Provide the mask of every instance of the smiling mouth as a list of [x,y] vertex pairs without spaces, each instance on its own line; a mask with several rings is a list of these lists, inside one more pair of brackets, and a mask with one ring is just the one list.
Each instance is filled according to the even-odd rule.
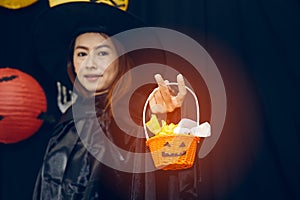
[[84,78],[91,82],[95,82],[96,81],[100,78],[103,77],[103,74],[98,75],[100,74],[90,74],[88,75],[84,75]]
[[186,154],[186,151],[184,151],[180,153],[170,153],[162,152],[162,157],[177,157],[182,156]]

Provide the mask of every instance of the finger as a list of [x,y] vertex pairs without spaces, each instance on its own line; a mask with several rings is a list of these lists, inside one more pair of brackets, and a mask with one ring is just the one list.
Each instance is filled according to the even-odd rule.
[[155,74],[154,78],[155,78],[156,81],[159,86],[166,86],[166,85],[161,75],[159,74]]
[[172,100],[170,92],[168,87],[163,79],[160,74],[156,74],[155,77],[155,79],[159,86],[159,91],[166,105],[170,105],[172,104]]
[[186,94],[187,93],[185,84],[183,76],[180,74],[177,75],[178,91],[178,95],[177,93],[176,99],[177,101],[182,102]]
[[161,113],[165,113],[166,111],[165,107],[163,106],[163,102],[164,103],[162,98],[159,92],[160,91],[156,91],[156,92],[149,101],[149,104],[151,112],[156,114]]
[[152,113],[157,113],[156,106],[157,105],[156,100],[154,97],[155,96],[152,96],[149,101],[149,106]]
[[170,83],[169,80],[164,80],[164,81],[168,88],[170,94],[172,97],[175,93],[173,89],[169,86],[167,85]]
[[159,90],[154,94],[154,98],[156,103],[154,104],[164,105],[164,103],[165,105],[164,100]]
[[64,86],[62,87],[63,99],[63,103],[66,103],[67,101],[67,96],[66,87]]
[[152,113],[158,114],[157,113],[163,114],[166,113],[166,108],[163,106],[159,104],[155,104],[154,106],[150,107]]
[[61,101],[61,83],[59,82],[57,82],[57,86],[58,94],[57,99],[60,103]]
[[73,102],[73,94],[72,90],[69,90],[68,93],[69,98],[69,102]]
[[73,91],[71,96],[73,101],[76,101],[77,97],[78,97],[76,93],[74,92]]
[[149,100],[149,105],[152,112],[153,113],[165,113],[166,111],[164,100],[159,91],[158,89],[152,96]]
[[150,108],[156,104],[156,101],[153,95],[149,100],[149,104]]

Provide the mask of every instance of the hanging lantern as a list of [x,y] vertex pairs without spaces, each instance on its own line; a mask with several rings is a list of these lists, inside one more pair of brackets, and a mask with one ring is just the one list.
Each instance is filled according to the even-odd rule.
[[116,7],[122,10],[126,11],[128,8],[129,0],[92,0],[94,1],[90,0],[48,0],[49,2],[50,7],[52,7],[56,6],[60,4],[72,2],[84,2],[101,3],[105,3],[114,7]]
[[20,141],[26,139],[31,136],[39,129],[43,122],[39,117],[42,113],[46,112],[47,106],[46,97],[44,92],[42,88],[36,80],[31,76],[19,70],[10,68],[0,68],[0,143],[15,143]]

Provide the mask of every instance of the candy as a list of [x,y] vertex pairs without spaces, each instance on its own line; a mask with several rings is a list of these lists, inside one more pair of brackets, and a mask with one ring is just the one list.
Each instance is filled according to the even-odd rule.
[[152,114],[150,119],[146,124],[147,128],[153,133],[156,135],[157,134],[161,131],[161,127],[156,116],[157,115]]
[[177,124],[172,123],[168,124],[163,120],[161,120],[161,126],[160,124],[156,116],[157,115],[152,114],[151,118],[146,124],[146,125],[151,132],[157,136],[164,136],[168,135],[181,134],[192,135],[198,137],[209,137],[211,134],[211,128],[209,123],[207,122],[203,123],[199,125],[194,121],[189,119],[184,118]]
[[163,120],[161,121],[161,125],[160,125],[158,120],[156,116],[157,115],[152,114],[150,119],[146,124],[147,127],[153,134],[158,135],[167,135],[174,134],[174,130],[177,126],[176,124],[172,123],[168,124]]

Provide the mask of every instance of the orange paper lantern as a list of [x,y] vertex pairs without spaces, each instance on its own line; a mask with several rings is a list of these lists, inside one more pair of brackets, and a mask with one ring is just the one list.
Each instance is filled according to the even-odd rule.
[[36,80],[31,76],[19,70],[10,68],[0,68],[0,143],[15,143],[25,139],[31,136],[39,129],[43,122],[42,120],[38,118],[41,113],[46,112],[47,107],[47,103],[45,94],[42,88]]

